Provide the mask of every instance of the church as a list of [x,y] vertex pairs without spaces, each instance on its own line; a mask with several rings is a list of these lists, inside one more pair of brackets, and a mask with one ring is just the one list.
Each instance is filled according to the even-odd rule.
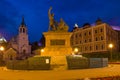
[[[19,28],[18,33],[18,35],[13,37],[10,41],[9,44],[9,49],[7,50],[12,49],[15,53],[16,51],[16,58],[20,59],[24,59],[29,57],[31,54],[31,45],[29,45],[28,32],[28,30],[24,21],[24,17],[22,17],[22,21]],[[13,55],[12,57],[12,54],[9,54],[8,57],[6,54],[6,58],[9,59],[10,59],[9,57],[11,55],[11,58],[11,60],[13,56],[14,57]]]

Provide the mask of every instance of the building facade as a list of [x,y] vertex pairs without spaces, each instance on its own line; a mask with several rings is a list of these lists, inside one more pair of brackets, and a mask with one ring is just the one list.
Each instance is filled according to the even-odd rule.
[[31,53],[31,45],[29,45],[28,32],[26,25],[24,21],[24,16],[22,19],[21,26],[20,24],[18,35],[14,37],[11,39],[9,45],[10,43],[10,47],[14,49],[14,51],[15,49],[18,55],[18,57],[26,57],[30,55]]
[[78,48],[80,52],[85,53],[101,52],[105,52],[110,50],[108,46],[111,42],[114,46],[113,45],[113,50],[118,51],[119,48],[118,43],[118,32],[112,29],[112,27],[105,23],[101,23],[99,19],[98,22],[97,21],[95,26],[90,26],[89,24],[85,25],[81,28],[77,28],[73,30],[73,34],[71,38],[71,44],[73,48],[76,47]]

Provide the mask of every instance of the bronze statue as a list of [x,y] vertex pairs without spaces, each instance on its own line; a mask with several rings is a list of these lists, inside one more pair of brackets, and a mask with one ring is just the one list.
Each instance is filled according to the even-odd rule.
[[49,20],[49,31],[68,31],[68,25],[66,24],[62,18],[61,18],[59,23],[57,23],[54,19],[54,15],[55,14],[51,13],[52,8],[51,6],[48,12]]
[[57,28],[57,30],[62,31],[68,31],[68,26],[67,25],[62,18],[61,18]]
[[48,12],[49,20],[49,30],[51,30],[51,27],[54,32],[56,29],[54,17],[54,15],[55,14],[51,13],[52,8],[51,6]]

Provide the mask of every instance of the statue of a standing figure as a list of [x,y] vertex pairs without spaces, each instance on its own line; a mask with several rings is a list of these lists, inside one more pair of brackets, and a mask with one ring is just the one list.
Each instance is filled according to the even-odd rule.
[[49,20],[49,32],[50,30],[55,31],[56,29],[55,23],[56,23],[54,19],[54,15],[55,14],[51,13],[52,8],[51,6],[48,12]]

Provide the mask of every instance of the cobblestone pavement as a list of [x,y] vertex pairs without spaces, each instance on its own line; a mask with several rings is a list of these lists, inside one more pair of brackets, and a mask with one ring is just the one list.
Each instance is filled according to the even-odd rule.
[[99,77],[114,76],[120,76],[120,65],[110,65],[107,67],[101,68],[87,69],[71,70],[60,70],[56,71],[52,70],[44,71],[45,70],[41,71],[43,70],[39,71],[31,71],[23,70],[25,71],[13,70],[8,70],[4,67],[1,67],[0,70],[0,80],[79,80],[83,78],[94,78]]

